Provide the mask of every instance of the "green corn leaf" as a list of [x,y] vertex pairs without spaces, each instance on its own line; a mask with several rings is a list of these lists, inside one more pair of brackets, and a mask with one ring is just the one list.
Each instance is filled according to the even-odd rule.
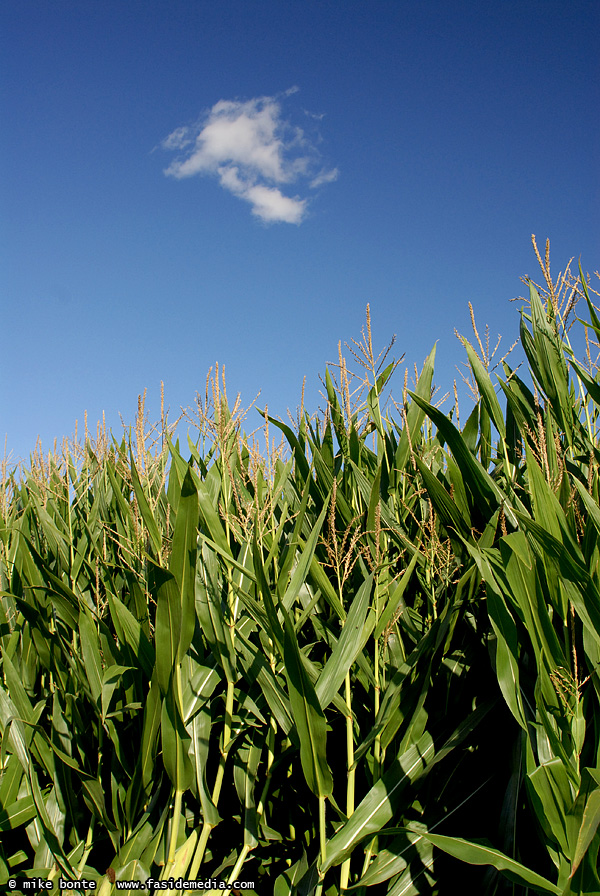
[[153,513],[148,502],[145,492],[140,481],[133,456],[132,450],[130,445],[130,471],[135,494],[142,519],[150,537],[155,554],[159,557],[162,547],[162,539]]
[[[72,874],[68,858],[65,854],[62,844],[53,825],[51,816],[49,813],[34,769],[30,766],[28,770],[29,787],[35,803],[37,812],[37,821],[43,832],[43,845],[49,858],[51,854],[52,864],[58,866],[68,878]],[[112,833],[110,822],[105,826],[110,837]]]
[[186,879],[186,875],[193,858],[199,834],[197,829],[194,829],[190,835],[185,841],[177,850],[175,854],[175,859],[173,865],[170,870],[171,876],[176,880]]
[[4,758],[4,753],[8,747],[5,741],[2,745],[3,749],[0,752],[0,756],[3,762],[3,771],[0,780],[0,806],[6,806],[16,801],[19,797],[20,788],[23,780],[24,771],[18,758],[15,754],[11,754],[8,758]]
[[578,492],[586,511],[589,520],[593,525],[599,535],[600,533],[600,508],[598,504],[590,494],[585,486],[576,478],[572,476],[571,480]]
[[259,833],[258,828],[258,818],[254,791],[257,780],[257,772],[265,740],[265,736],[258,737],[250,734],[252,742],[239,750],[237,756],[239,760],[234,767],[234,781],[240,802],[244,809],[244,845],[250,849],[254,849],[258,844]]
[[[385,502],[381,502],[380,507],[381,524],[386,527],[388,536],[403,548],[407,549],[411,555],[414,553],[415,549],[411,539],[407,535],[403,528]],[[371,493],[372,483],[362,470],[352,461],[350,461],[350,466],[352,470],[352,474],[355,479],[361,498],[368,507]],[[349,518],[347,522],[351,522],[353,514],[348,507]],[[336,510],[339,506],[339,491],[336,506]],[[420,564],[424,564],[424,560],[421,556]]]
[[498,577],[506,578],[506,590],[513,598],[519,609],[531,638],[536,654],[541,655],[557,669],[567,664],[562,647],[554,630],[546,601],[539,585],[539,571],[535,564],[526,536],[523,532],[516,532],[505,536],[500,544],[500,559],[496,567]]
[[535,399],[532,393],[526,385],[508,365],[503,364],[504,371],[507,378],[506,382],[500,379],[498,380],[507,400],[507,404],[511,411],[521,435],[525,437],[528,431],[535,431],[536,425],[536,414]]
[[21,798],[10,804],[4,805],[0,809],[0,831],[7,831],[26,826],[37,814],[34,799],[30,796],[26,796]]
[[476,562],[479,571],[486,584],[487,606],[492,626],[496,635],[496,674],[501,691],[512,714],[524,731],[529,730],[521,692],[519,662],[519,636],[514,618],[506,603],[502,588],[493,571],[490,561],[491,552],[487,553],[465,543],[467,549]]
[[208,471],[208,468],[203,458],[201,457],[197,447],[193,442],[188,431],[187,438],[188,446],[192,458],[200,470],[200,476],[205,477]]
[[213,828],[220,823],[221,817],[209,793],[206,778],[206,774],[209,752],[211,725],[212,719],[209,711],[205,705],[192,719],[187,727],[190,738],[190,758],[192,766],[194,779],[193,784],[196,796],[200,800],[204,822]]
[[542,375],[542,384],[549,398],[553,399],[557,398],[559,385],[557,378],[561,380],[560,384],[566,387],[567,375],[567,369],[563,351],[557,335],[555,324],[549,322],[547,312],[533,283],[529,280],[530,302],[532,331],[539,369]]
[[347,456],[349,452],[348,435],[342,409],[340,405],[338,395],[335,389],[328,367],[326,369],[326,387],[332,421],[341,450]]
[[132,518],[133,512],[131,507],[123,495],[123,491],[126,487],[123,482],[122,477],[119,477],[120,481],[118,481],[116,468],[111,464],[107,464],[106,469],[111,486],[114,499],[121,513],[121,517],[126,520]]
[[258,408],[260,414],[272,424],[281,430],[285,436],[294,453],[294,459],[297,466],[301,482],[306,483],[310,478],[310,466],[305,453],[296,435],[292,429],[281,421],[266,414]]
[[479,406],[475,405],[468,417],[462,431],[462,435],[466,446],[471,453],[475,456],[476,452],[477,444],[479,433],[479,423],[480,419]]
[[181,623],[178,647],[178,662],[182,659],[191,644],[194,632],[196,619],[195,608],[195,583],[197,544],[198,512],[198,495],[190,468],[188,468],[182,486],[174,528],[171,556],[169,562],[169,568],[176,580],[181,594]]
[[488,584],[487,596],[488,610],[497,639],[495,660],[496,670],[499,685],[506,702],[514,717],[522,728],[527,731],[527,721],[522,698],[520,683],[518,636],[515,622],[502,597],[494,587]]
[[309,570],[328,507],[328,501],[324,501],[322,509],[316,521],[312,527],[310,534],[303,548],[290,581],[283,596],[282,603],[286,610],[290,610],[300,591],[306,579],[307,574]]
[[[433,853],[434,847],[422,838],[413,834],[412,837],[414,850],[419,857],[410,863],[397,881],[388,888],[387,896],[419,896],[424,892],[424,888],[432,889],[437,883],[433,873],[434,862]],[[420,829],[422,825],[414,822],[414,827]]]
[[284,641],[285,674],[288,681],[290,700],[293,716],[300,740],[301,760],[302,767],[307,784],[314,794],[320,798],[328,796],[333,791],[333,781],[326,757],[326,721],[313,686],[303,664],[301,655],[293,625],[286,611],[282,608],[285,622]]
[[327,844],[327,857],[320,870],[324,874],[329,868],[340,863],[350,856],[356,845],[369,835],[378,834],[393,817],[405,787],[416,780],[423,774],[426,764],[434,758],[435,751],[431,736],[426,732],[419,741],[396,759],[363,799],[353,814]]
[[245,668],[246,675],[252,682],[256,681],[260,687],[274,719],[287,737],[293,728],[292,712],[290,702],[267,660],[262,649],[258,649],[238,631],[237,642],[238,648],[242,656],[242,663]]
[[83,789],[83,799],[93,815],[105,828],[109,835],[117,833],[118,829],[114,823],[110,818],[107,810],[104,789],[101,782],[94,778],[85,778],[80,781]]
[[375,624],[375,614],[371,613],[366,625],[373,585],[373,573],[362,584],[350,607],[338,641],[325,665],[316,685],[315,692],[322,710],[326,709],[338,691],[348,671],[363,648]]
[[576,372],[577,375],[584,385],[591,399],[598,405],[600,404],[600,383],[587,371],[588,370],[573,357],[570,359],[570,363]]
[[484,404],[491,420],[502,438],[506,437],[506,431],[504,419],[500,405],[489,375],[488,371],[469,342],[463,338],[461,340],[466,350],[469,362]]
[[[405,425],[402,430],[396,451],[396,455],[394,459],[394,466],[402,472],[406,468],[412,445],[413,449],[419,445],[419,433],[425,418],[425,412],[416,401],[412,401],[407,411]],[[434,346],[423,366],[415,391],[422,398],[429,402],[431,396],[431,386],[435,364],[436,345]]]
[[595,788],[589,795],[587,799],[572,861],[571,874],[572,878],[581,863],[597,831],[600,824],[600,788]]
[[[18,669],[14,664],[9,654],[6,653],[2,655],[2,671],[3,671],[11,701],[15,709],[15,713],[22,721],[31,723],[34,722],[34,716],[33,707],[21,680]],[[31,740],[31,734],[24,733],[28,744]]]
[[[64,843],[65,825],[65,813],[64,808],[59,802],[56,785],[53,785],[48,793],[44,794],[45,800],[45,809],[50,827],[55,834],[58,843]],[[34,867],[46,868],[52,866],[54,862],[54,857],[49,843],[43,838],[35,852],[34,863]]]
[[252,582],[256,583],[256,578],[253,573],[253,570],[248,568],[232,557],[229,548],[225,550],[209,538],[203,532],[198,532],[199,537],[208,548],[219,556],[226,560],[227,566],[248,577]]
[[[367,512],[367,537],[370,544],[372,557],[375,563],[378,552],[378,547],[376,543],[377,536],[376,532],[377,528],[377,511],[380,507],[381,499],[381,484],[383,461],[383,456],[378,464],[377,469],[372,483]],[[381,533],[379,533],[380,548],[382,545],[383,539]]]
[[577,612],[586,627],[596,640],[600,639],[600,590],[586,567],[580,554],[576,556],[565,546],[565,542],[554,537],[542,526],[521,514],[517,514],[521,523],[533,537],[542,552],[556,560],[561,571],[561,576],[569,582],[575,583],[578,587],[569,589],[569,594]]
[[26,774],[30,772],[30,759],[27,738],[24,725],[20,718],[16,707],[5,690],[0,685],[0,727],[3,737],[8,735],[8,739],[13,751],[17,756]]
[[278,645],[280,652],[283,653],[283,641],[284,643],[283,630],[275,606],[269,583],[267,579],[259,545],[255,533],[253,541],[254,570],[258,586],[258,591],[262,599],[268,620],[269,627],[268,634],[271,640]]
[[302,858],[283,872],[279,876],[275,881],[273,891],[273,896],[295,896],[298,892],[297,886],[301,880],[304,885],[309,867],[305,851],[303,850]]
[[569,444],[573,444],[573,420],[568,382],[568,372],[563,348],[555,328],[548,320],[546,311],[532,282],[529,281],[532,334],[527,331],[522,314],[521,331],[522,343],[533,373],[550,401],[550,406],[561,428],[564,432]]
[[296,560],[297,549],[306,520],[306,514],[308,503],[310,496],[310,481],[304,488],[301,501],[297,511],[293,530],[283,550],[279,559],[279,575],[277,585],[278,594],[282,596],[281,591],[289,580],[292,568]]
[[518,862],[508,857],[485,843],[470,841],[461,838],[422,832],[415,829],[413,833],[419,833],[421,837],[454,857],[470,864],[479,865],[490,865],[502,872],[511,880],[519,884],[533,888],[535,892],[554,894],[560,896],[562,890],[550,881]]
[[319,560],[313,555],[310,568],[308,575],[308,580],[313,587],[318,590],[339,619],[345,619],[345,612],[339,598]]
[[586,299],[586,301],[590,315],[592,326],[598,339],[600,339],[600,320],[597,316],[596,309],[590,298],[587,281],[581,266],[581,262],[579,262],[579,270],[581,286]]
[[[411,886],[410,869],[406,867],[416,858],[415,866],[426,868],[432,864],[432,857],[433,847],[425,841],[416,832],[403,830],[400,836],[395,837],[388,849],[380,849],[376,857],[359,881],[347,889],[352,890],[381,883],[407,870],[410,874],[402,875],[404,882],[399,881],[388,890],[390,894],[394,893],[398,896],[418,896],[419,891]],[[421,830],[425,826],[419,823],[415,823],[415,829]],[[388,829],[386,833],[398,832],[399,829]],[[419,876],[420,872],[416,871],[415,879]]]
[[[439,477],[443,477],[445,481],[443,485],[446,492],[451,494],[454,502],[465,524],[469,525],[471,518],[471,508],[462,474],[453,456],[449,454],[446,459],[446,467],[445,476],[443,470],[436,474],[435,479],[441,484]],[[430,472],[430,478],[434,474]]]
[[227,536],[217,510],[218,501],[213,500],[207,482],[200,483],[196,483],[198,496],[198,503],[201,519],[204,523],[206,534],[217,546],[222,555],[231,559],[231,548],[228,541]]
[[116,597],[109,593],[108,601],[111,617],[120,641],[128,645],[131,650],[130,658],[137,660],[142,671],[147,678],[151,677],[155,661],[155,652],[138,621],[128,608]]
[[486,470],[489,468],[491,460],[492,441],[491,430],[491,420],[485,402],[479,404],[479,458],[482,468]]
[[416,457],[416,463],[423,480],[425,487],[434,507],[446,529],[453,530],[468,538],[470,531],[470,520],[464,518],[456,501],[452,499],[444,487],[421,459]]
[[[367,403],[370,413],[370,419],[380,437],[384,438],[384,432],[379,399],[379,392],[377,388],[377,383],[370,388],[367,397]],[[387,369],[394,367],[393,361]]]
[[173,574],[156,566],[155,573],[157,585],[157,600],[155,642],[156,648],[156,665],[158,681],[163,695],[167,693],[172,673],[178,659],[178,655],[181,630],[181,619],[182,613],[179,587]]
[[[189,654],[187,660],[190,666],[189,677],[183,681],[182,706],[182,714],[186,726],[190,719],[211,696],[220,679],[218,671],[213,667],[199,665]],[[182,671],[182,676],[185,668],[185,662]]]
[[145,813],[131,835],[122,846],[116,858],[112,864],[112,868],[123,868],[130,862],[140,858],[150,842],[153,834],[153,828],[148,819],[148,814]]
[[404,595],[411,581],[413,573],[417,563],[419,553],[415,551],[401,577],[399,582],[391,593],[386,606],[377,623],[374,633],[375,640],[379,639],[393,619],[396,618],[399,612],[402,616],[403,622],[410,631],[415,631],[414,626],[407,609],[404,599]]
[[394,876],[404,871],[407,866],[407,860],[404,854],[407,850],[407,846],[406,839],[396,838],[389,849],[381,849],[365,873],[355,885],[351,890],[360,886],[367,887],[382,883]]
[[142,786],[147,789],[155,777],[155,766],[158,736],[160,729],[160,722],[162,706],[158,682],[155,674],[152,679],[144,707],[144,714],[141,741],[140,763]]
[[568,775],[560,758],[555,758],[540,765],[528,775],[528,780],[539,800],[537,813],[544,827],[551,832],[551,836],[558,844],[564,856],[568,857],[571,851],[569,843],[568,818],[568,813],[573,804],[574,799]]
[[191,783],[193,771],[189,757],[190,737],[183,724],[175,679],[172,678],[163,702],[161,717],[161,738],[163,758],[165,769],[175,789],[182,792],[188,789]]
[[171,439],[167,437],[169,452],[172,459],[169,475],[169,479],[166,494],[167,501],[172,513],[176,516],[178,509],[178,504],[180,497],[182,484],[188,469],[188,465],[178,451],[179,443],[177,439],[177,446],[174,445]]
[[169,800],[165,800],[164,808],[155,824],[150,841],[140,856],[140,863],[149,868],[155,863],[164,863],[166,856],[166,843],[168,834],[166,832],[168,819],[170,818],[172,810]]
[[82,606],[79,617],[79,630],[86,677],[89,684],[91,693],[94,700],[99,707],[102,693],[102,679],[103,671],[100,653],[98,647],[99,637],[90,612],[86,607]]
[[572,537],[568,531],[563,511],[558,500],[548,483],[528,444],[526,443],[527,472],[529,481],[529,489],[533,504],[534,518],[546,528],[554,538],[560,539],[562,534],[572,542]]
[[217,559],[214,553],[208,551],[205,544],[202,550],[202,555],[197,567],[196,580],[196,611],[204,634],[228,681],[236,681],[236,659],[230,628],[225,617],[225,611]]
[[110,665],[104,671],[102,679],[101,692],[102,720],[105,721],[109,710],[111,701],[115,690],[120,684],[124,673],[135,667],[116,665]]
[[33,544],[24,534],[20,533],[21,537],[25,543],[40,573],[47,592],[51,597],[52,605],[57,614],[70,629],[77,629],[79,602],[77,596],[69,586],[49,569],[46,562],[36,549]]
[[440,435],[449,446],[463,475],[465,483],[477,504],[488,509],[488,516],[500,505],[505,504],[505,512],[512,525],[517,524],[504,496],[490,475],[478,462],[467,446],[462,435],[445,415],[437,408],[421,398],[417,393],[410,392],[411,397],[426,413],[437,427]]
[[[235,593],[240,602],[247,612],[249,617],[262,629],[266,632],[270,632],[271,621],[262,603],[243,590],[236,582],[234,584]],[[236,627],[236,636],[238,630]]]

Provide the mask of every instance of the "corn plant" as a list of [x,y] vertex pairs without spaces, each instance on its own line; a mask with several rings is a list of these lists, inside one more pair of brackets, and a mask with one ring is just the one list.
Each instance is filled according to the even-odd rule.
[[[0,574],[0,881],[27,875],[95,881],[103,896],[116,892],[119,881],[173,878],[251,880],[262,894],[444,894],[458,878],[473,892],[600,893],[597,869],[600,780],[597,727],[599,640],[597,417],[600,396],[590,346],[600,335],[600,324],[586,277],[561,279],[571,296],[566,308],[542,258],[546,289],[531,287],[522,312],[521,340],[531,376],[529,383],[503,361],[499,388],[492,383],[489,352],[463,338],[476,404],[461,430],[456,407],[446,414],[434,398],[434,349],[397,403],[385,397],[399,362],[373,351],[369,311],[361,338],[324,375],[324,411],[285,422],[261,411],[265,449],[242,429],[247,412],[229,401],[219,368],[188,418],[197,428],[183,449],[163,411],[159,429],[147,431],[142,397],[135,427],[119,442],[104,431],[44,456],[39,449],[24,474],[3,470]],[[567,332],[576,296],[587,304],[587,359],[578,362]]]

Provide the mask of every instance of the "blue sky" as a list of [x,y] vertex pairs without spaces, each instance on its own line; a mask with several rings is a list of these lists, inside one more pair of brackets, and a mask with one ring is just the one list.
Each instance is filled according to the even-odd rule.
[[[521,275],[539,275],[529,237],[550,238],[555,273],[574,255],[592,272],[599,267],[599,6],[597,2],[404,2],[284,0],[186,0],[21,0],[4,6],[0,18],[2,107],[0,222],[4,259],[0,269],[2,320],[0,433],[14,459],[29,457],[39,434],[45,449],[82,426],[85,409],[92,429],[104,410],[108,424],[120,437],[121,421],[134,422],[138,394],[148,387],[147,409],[152,420],[159,415],[161,379],[172,418],[202,392],[210,366],[225,364],[228,393],[259,405],[281,416],[298,405],[304,375],[308,409],[319,405],[319,374],[337,358],[337,343],[358,339],[370,303],[375,343],[381,347],[396,333],[395,355],[419,366],[438,340],[437,385],[448,391],[465,355],[453,332],[470,333],[468,302],[473,302],[478,322],[508,346],[518,334],[518,310],[509,300],[522,293]],[[255,410],[246,418],[249,431],[261,422]]]

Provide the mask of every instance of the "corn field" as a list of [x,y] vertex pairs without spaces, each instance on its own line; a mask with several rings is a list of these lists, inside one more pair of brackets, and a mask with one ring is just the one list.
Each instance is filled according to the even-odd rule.
[[239,399],[231,407],[218,367],[187,423],[195,423],[182,445],[165,412],[157,428],[148,428],[141,398],[136,426],[119,441],[104,430],[45,455],[37,449],[27,470],[3,470],[0,498],[0,881],[38,879],[112,896],[126,880],[165,889],[170,879],[192,881],[251,882],[260,896],[504,894],[600,894],[600,472],[597,292],[582,271],[552,280],[546,251],[541,287],[528,280],[519,323],[524,369],[510,368],[511,354],[494,366],[487,339],[461,337],[475,403],[465,422],[457,404],[445,411],[434,396],[434,349],[394,401],[387,393],[399,363],[373,350],[369,314],[361,337],[324,373],[324,411],[283,422],[264,412],[260,432],[247,436]]

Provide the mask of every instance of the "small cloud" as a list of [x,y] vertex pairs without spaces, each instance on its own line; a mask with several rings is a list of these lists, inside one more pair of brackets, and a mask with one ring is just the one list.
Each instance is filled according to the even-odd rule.
[[296,224],[300,224],[305,215],[307,200],[302,200],[298,197],[292,198],[283,195],[279,189],[257,185],[248,189],[243,197],[253,204],[252,212],[264,221],[278,221]]
[[301,223],[305,213],[307,201],[284,196],[278,188],[257,184],[250,184],[241,177],[237,167],[224,167],[219,170],[219,177],[221,185],[240,198],[251,203],[253,214],[265,222],[274,222],[278,221],[297,224]]
[[325,116],[325,113],[314,113],[308,110],[304,109],[303,111],[306,116],[318,121],[322,121]]
[[[183,155],[173,161],[165,171],[166,175],[181,179],[197,175],[216,176],[224,188],[251,204],[253,214],[265,222],[282,222],[300,224],[306,215],[308,200],[283,194],[282,187],[306,179],[310,188],[336,180],[338,169],[324,170],[314,176],[320,157],[313,143],[300,128],[294,127],[282,117],[281,103],[277,97],[259,97],[243,102],[220,99],[197,125],[178,127],[161,143],[164,150],[184,150]],[[298,88],[294,87],[283,93],[284,98],[296,92]]]
[[183,148],[189,144],[191,140],[188,136],[189,128],[185,127],[180,127],[174,131],[164,140],[162,146],[166,149],[174,149]]
[[339,168],[335,168],[329,171],[324,170],[319,174],[310,182],[309,186],[313,189],[326,183],[336,181],[339,175]]

